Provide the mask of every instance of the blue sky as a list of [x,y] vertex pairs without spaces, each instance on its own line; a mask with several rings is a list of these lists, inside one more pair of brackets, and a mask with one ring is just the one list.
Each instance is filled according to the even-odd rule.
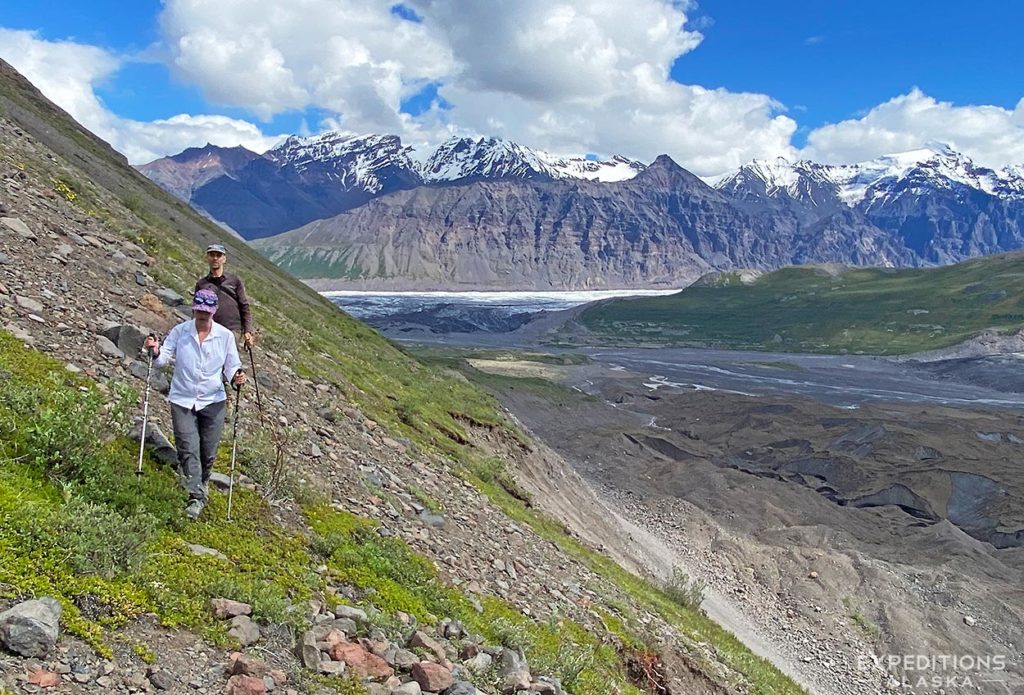
[[[992,166],[1024,162],[1024,61],[1020,49],[1024,2],[775,1],[771,2],[635,0],[628,13],[588,0],[522,0],[518,7],[486,12],[461,0],[399,5],[351,0],[309,0],[294,14],[269,0],[218,3],[211,0],[40,2],[0,5],[0,28],[11,30],[0,43],[0,55],[37,81],[44,92],[137,160],[209,139],[258,148],[284,134],[333,128],[398,132],[411,144],[426,145],[451,134],[492,134],[557,151],[619,153],[646,159],[663,150],[701,174],[713,174],[755,156],[804,156],[841,161],[942,140]],[[117,64],[101,67],[56,47],[67,44],[98,49]],[[64,59],[83,67],[55,77],[52,69]],[[670,78],[661,82],[645,76],[667,70]],[[221,46],[233,46],[218,63]],[[199,115],[223,118],[197,123]],[[176,125],[159,121],[179,116]]]

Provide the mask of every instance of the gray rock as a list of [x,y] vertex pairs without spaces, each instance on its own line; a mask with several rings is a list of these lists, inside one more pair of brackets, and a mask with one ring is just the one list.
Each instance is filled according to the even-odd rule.
[[412,666],[420,661],[419,657],[414,653],[405,649],[399,649],[394,653],[393,664],[397,669],[405,671],[409,670]]
[[34,241],[38,238],[20,218],[2,217],[0,220],[0,224],[6,227],[24,239]]
[[481,652],[473,657],[463,662],[464,666],[471,672],[478,675],[483,673],[490,669],[493,663],[493,658],[485,652]]
[[507,648],[503,648],[497,660],[497,669],[502,682],[503,690],[528,690],[532,681],[526,659],[522,654]]
[[981,441],[993,443],[1001,443],[1003,438],[1001,433],[997,432],[988,433],[976,432],[976,437]]
[[103,355],[117,359],[121,359],[125,357],[125,354],[110,340],[103,335],[97,337],[96,343],[99,350]]
[[258,641],[261,637],[261,632],[259,627],[248,615],[240,615],[235,617],[231,621],[232,628],[228,630],[228,634],[236,638],[243,647],[247,647]]
[[169,288],[161,288],[154,291],[154,293],[162,302],[168,306],[173,307],[179,306],[185,303],[182,295]]
[[454,683],[452,687],[445,691],[445,695],[475,695],[479,692],[473,684],[466,681],[459,681]]
[[134,356],[142,354],[143,344],[150,331],[141,327],[127,324],[108,324],[100,333],[115,344],[123,353]]
[[228,560],[227,556],[215,549],[197,544],[189,544],[188,547],[192,554],[198,556],[209,556],[224,560]]
[[942,458],[942,453],[935,448],[924,446],[918,446],[915,452],[915,457],[920,461],[938,460]]
[[1,252],[0,253],[0,265],[6,265],[10,263],[10,261],[9,257],[5,254]]
[[208,481],[221,491],[226,491],[230,488],[231,480],[229,476],[218,472],[212,472]]
[[416,681],[409,681],[391,690],[391,695],[421,695],[422,689]]
[[366,612],[358,608],[344,605],[338,605],[334,607],[333,612],[338,618],[346,618],[354,621],[358,623],[366,623],[368,619]]
[[134,276],[136,284],[140,286],[144,287],[148,284],[148,279],[145,273],[140,272],[136,272]]
[[303,634],[302,639],[298,645],[297,654],[304,667],[318,673],[320,669],[320,651],[317,645],[317,637],[313,631],[308,631]]
[[50,596],[39,599],[27,601],[16,605],[0,614],[0,640],[7,649],[24,657],[35,658],[45,657],[55,646],[59,635],[59,620],[62,609],[58,601]]
[[38,301],[31,298],[19,295],[15,295],[15,303],[21,308],[33,313],[40,314],[45,312],[45,307]]
[[172,674],[167,670],[150,667],[147,676],[150,683],[158,690],[171,690],[175,684],[175,680]]
[[345,673],[346,666],[345,662],[328,660],[319,661],[318,668],[319,672],[326,675],[341,675]]
[[440,515],[432,513],[425,509],[419,512],[418,517],[425,525],[437,528],[442,528],[445,524],[445,518]]

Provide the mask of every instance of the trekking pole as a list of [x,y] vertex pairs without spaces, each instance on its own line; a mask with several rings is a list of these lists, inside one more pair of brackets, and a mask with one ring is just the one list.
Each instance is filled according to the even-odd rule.
[[252,347],[251,346],[246,348],[249,356],[255,391],[257,406],[262,421],[264,414],[259,386],[259,382],[257,378],[257,374]]
[[237,448],[237,432],[239,413],[241,402],[240,397],[241,385],[233,385],[236,392],[236,397],[233,421],[232,446],[230,467],[229,484],[229,491],[227,511],[227,521],[231,521],[234,479]]
[[[143,461],[148,419],[148,408],[153,360],[153,349],[147,347],[148,361],[144,399],[143,420],[141,429],[140,446],[137,467],[135,473],[137,480],[141,480],[143,473]],[[156,337],[151,334],[147,337]]]

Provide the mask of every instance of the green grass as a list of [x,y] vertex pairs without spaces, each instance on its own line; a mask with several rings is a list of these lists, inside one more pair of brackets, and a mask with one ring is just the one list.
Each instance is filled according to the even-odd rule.
[[[482,598],[479,610],[464,594],[442,583],[431,563],[397,539],[380,537],[373,521],[317,503],[305,508],[308,525],[288,530],[274,520],[272,510],[253,492],[237,491],[232,522],[227,522],[224,496],[215,493],[199,523],[186,523],[181,513],[185,500],[172,474],[148,464],[140,483],[134,477],[134,447],[116,434],[127,425],[116,421],[116,409],[103,408],[95,389],[65,371],[58,362],[26,348],[7,333],[0,331],[0,548],[0,595],[10,598],[50,595],[64,604],[63,628],[110,656],[110,633],[142,613],[154,613],[164,626],[194,629],[216,644],[230,645],[223,623],[212,618],[208,599],[222,596],[250,603],[258,620],[304,629],[306,602],[339,582],[362,589],[368,606],[387,615],[403,610],[429,626],[445,616],[459,619],[470,629],[494,642],[525,649],[536,672],[557,675],[575,695],[603,695],[609,683],[625,694],[640,694],[628,681],[618,651],[582,626],[567,620],[545,623],[529,619],[511,605],[495,598]],[[226,558],[193,555],[187,545],[198,544],[220,551]],[[351,682],[334,681],[340,692],[359,692]],[[110,432],[109,442],[96,442],[95,432]],[[314,571],[323,562],[330,568],[326,576]]]
[[987,329],[1010,333],[1024,327],[1024,253],[1009,253],[933,269],[849,269],[835,276],[813,268],[790,267],[763,276],[748,284],[730,283],[688,288],[672,296],[609,301],[584,311],[578,319],[596,341],[630,344],[682,345],[735,349],[821,353],[905,354],[957,344]]

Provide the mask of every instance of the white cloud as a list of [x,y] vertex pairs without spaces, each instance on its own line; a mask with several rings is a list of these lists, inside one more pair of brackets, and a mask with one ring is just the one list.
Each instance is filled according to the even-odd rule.
[[396,130],[403,126],[399,113],[401,100],[427,83],[452,72],[451,51],[422,25],[401,19],[389,10],[394,3],[377,0],[295,0],[284,4],[276,0],[167,0],[159,20],[172,65],[182,78],[199,86],[210,102],[246,108],[265,120],[285,110],[315,106],[341,114],[350,130]]
[[[434,143],[453,132],[503,136],[562,153],[619,153],[649,159],[665,151],[699,174],[716,173],[750,159],[792,154],[790,139],[797,126],[770,97],[682,85],[669,79],[674,60],[698,46],[703,36],[686,28],[685,2],[658,0],[523,0],[505,3],[484,3],[468,0],[409,0],[422,22],[408,22],[391,12],[392,0],[298,0],[287,4],[271,0],[167,0],[160,21],[170,59],[181,77],[200,86],[209,100],[248,109],[263,119],[285,110],[314,107],[338,114],[323,123],[356,132],[396,132],[412,144]],[[452,109],[435,108],[415,118],[401,113],[401,101],[432,81],[441,84],[439,93]]]
[[908,94],[896,97],[873,108],[862,117],[824,126],[811,132],[802,155],[817,161],[843,163],[862,161],[884,154],[920,148],[930,142],[942,142],[967,155],[980,164],[995,168],[1024,162],[1024,97],[1013,110],[993,105],[970,105],[960,106],[937,100],[914,87]]
[[52,42],[41,39],[35,32],[0,29],[0,55],[35,85],[40,91],[84,126],[108,142],[135,164],[178,152],[188,147],[204,145],[208,142],[224,146],[241,145],[258,152],[266,150],[281,138],[263,134],[258,127],[245,121],[218,115],[197,115],[179,114],[169,118],[146,122],[122,118],[111,112],[98,97],[95,90],[121,67],[123,60],[98,47],[67,41]]

